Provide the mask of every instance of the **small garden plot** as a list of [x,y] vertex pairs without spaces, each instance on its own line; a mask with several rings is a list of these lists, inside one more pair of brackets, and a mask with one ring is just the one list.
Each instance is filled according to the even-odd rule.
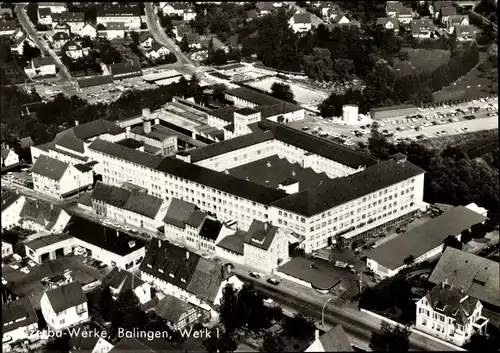
[[420,49],[404,48],[400,51],[408,53],[409,61],[402,61],[397,58],[394,59],[393,67],[399,75],[402,75],[419,72],[432,72],[440,66],[449,62],[450,58],[450,51],[439,49]]
[[254,79],[259,78],[265,76],[269,75],[268,74],[255,71],[245,71],[244,74],[250,78]]
[[285,84],[289,84],[297,102],[300,104],[319,104],[329,96],[326,93],[311,89],[288,81],[282,80],[278,78],[271,77],[250,84],[251,86],[265,91],[270,92],[272,84],[276,82]]

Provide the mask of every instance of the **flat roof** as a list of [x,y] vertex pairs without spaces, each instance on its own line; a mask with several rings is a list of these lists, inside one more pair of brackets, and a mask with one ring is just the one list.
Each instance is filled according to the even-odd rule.
[[24,243],[25,246],[33,250],[37,250],[44,247],[64,241],[72,238],[73,237],[68,234],[50,234],[40,238]]
[[181,76],[183,74],[175,70],[167,70],[157,73],[153,73],[144,75],[143,78],[146,81],[155,81],[174,77]]
[[[311,284],[314,288],[324,290],[330,289],[337,285],[343,278],[334,273],[331,265],[326,263],[309,260],[302,257],[296,257],[278,268],[278,271],[285,274],[302,280]],[[311,267],[312,264],[315,267]]]
[[186,129],[192,131],[198,126],[203,124],[194,118],[181,116],[185,113],[173,110],[167,108],[165,111],[160,111],[158,114],[158,118],[164,121],[168,122],[172,124]]
[[169,129],[163,126],[158,124],[159,125],[155,125],[151,126],[151,131],[150,133],[146,133],[145,134],[143,125],[140,125],[135,127],[131,129],[131,132],[139,135],[143,136],[160,141],[162,141],[176,135]]
[[484,222],[487,218],[463,206],[458,206],[427,222],[385,243],[374,249],[364,251],[363,254],[385,267],[389,269],[394,270],[404,265],[404,259],[411,255],[416,258],[441,245],[448,235],[459,235],[463,230],[468,229],[475,224]]
[[229,174],[233,175],[240,178],[249,180],[265,186],[276,188],[290,178],[298,182],[300,191],[319,185],[325,181],[330,180],[325,173],[316,173],[312,168],[304,168],[298,163],[291,163],[285,158],[281,158],[277,155],[273,155],[229,170]]

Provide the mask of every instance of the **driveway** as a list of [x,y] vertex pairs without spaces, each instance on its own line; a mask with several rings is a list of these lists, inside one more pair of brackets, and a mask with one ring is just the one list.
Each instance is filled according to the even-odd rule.
[[51,56],[54,60],[59,71],[59,75],[60,79],[64,82],[71,81],[71,76],[68,70],[65,66],[60,59],[44,40],[39,37],[37,32],[34,26],[31,22],[28,17],[25,9],[25,5],[16,5],[15,10],[18,16],[19,21],[25,31],[34,42],[44,55]]

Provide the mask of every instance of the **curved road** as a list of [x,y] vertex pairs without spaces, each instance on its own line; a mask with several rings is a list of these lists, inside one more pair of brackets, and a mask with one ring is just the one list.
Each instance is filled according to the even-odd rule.
[[59,69],[59,76],[62,81],[65,82],[71,81],[71,76],[67,68],[60,59],[44,40],[41,40],[38,36],[38,34],[33,24],[28,17],[25,9],[25,5],[21,4],[15,5],[15,11],[21,24],[23,28],[29,36],[34,42],[44,55],[52,57],[56,65]]

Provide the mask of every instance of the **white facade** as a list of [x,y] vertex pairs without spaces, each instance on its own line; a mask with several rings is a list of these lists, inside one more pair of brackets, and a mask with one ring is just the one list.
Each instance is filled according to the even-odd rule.
[[37,263],[41,264],[43,262],[42,255],[49,254],[49,258],[46,260],[53,260],[57,258],[56,250],[62,250],[63,255],[67,255],[72,253],[74,247],[77,246],[77,239],[72,237],[71,238],[52,244],[36,249],[31,249],[30,247],[25,245],[26,256],[31,259]]
[[45,320],[46,320],[48,326],[55,331],[59,331],[69,327],[77,325],[90,319],[87,304],[87,302],[80,304],[65,310],[59,313],[55,313],[50,302],[46,292],[42,297],[40,301],[41,310]]
[[37,191],[56,198],[61,198],[65,195],[80,190],[93,184],[93,175],[92,171],[82,172],[77,169],[72,165],[68,165],[67,169],[59,180],[55,180],[49,177],[40,174],[32,173],[34,188]]
[[41,2],[38,4],[38,8],[49,8],[51,11],[51,13],[62,13],[68,11],[67,7],[65,3],[47,3]]
[[19,219],[20,213],[25,201],[25,197],[20,195],[17,200],[11,204],[6,208],[2,207],[1,218],[1,225],[2,229],[9,229],[13,227],[19,223]]
[[97,36],[97,29],[92,25],[88,23],[79,31],[80,36],[84,37],[87,36],[92,39],[95,39]]
[[2,258],[12,255],[14,252],[13,253],[13,248],[12,244],[2,241]]
[[[24,317],[18,317],[21,316],[19,314],[15,315],[19,318],[14,321],[3,323],[2,336],[3,351],[8,351],[7,347],[10,344],[28,339],[36,338],[38,335],[38,323],[36,320],[36,313],[31,302],[28,298],[25,297],[2,305],[9,306],[11,305],[16,306],[23,301],[25,306],[18,307],[22,313],[28,315]],[[18,327],[14,329],[15,324],[22,321],[25,322]],[[27,299],[29,303],[25,303]],[[14,326],[8,327],[13,324]]]
[[295,33],[307,32],[311,31],[312,25],[310,21],[308,22],[301,22],[297,23],[294,21],[294,17],[292,16],[289,21],[289,24]]
[[102,24],[106,27],[111,23],[123,23],[125,27],[129,30],[136,30],[140,29],[141,24],[141,20],[140,16],[97,16],[97,25]]
[[109,40],[120,38],[124,38],[125,36],[125,30],[123,29],[112,29],[110,30],[99,30],[98,33],[98,37],[106,38]]
[[[147,282],[143,282],[142,285],[135,288],[133,290],[134,293],[138,299],[140,304],[141,305],[151,300],[152,299],[151,294],[151,286]],[[118,289],[111,286],[109,286],[111,294],[112,294],[114,298],[117,298],[119,294],[119,290]],[[131,276],[135,276],[134,274],[130,274]]]
[[185,11],[184,11],[182,15],[183,15],[183,20],[187,22],[188,22],[195,19],[196,17],[196,12],[193,10],[189,9]]
[[22,221],[21,228],[38,232],[43,232],[45,231],[53,233],[58,233],[63,231],[67,224],[71,216],[63,210],[61,210],[59,215],[56,221],[53,226],[49,229],[45,229],[45,228],[49,222],[47,219],[44,224],[40,224],[36,222],[27,219]]
[[466,26],[470,25],[468,16],[464,16],[456,15],[454,16],[449,16],[449,17],[446,23],[446,28],[449,33],[454,33],[455,27],[458,26]]
[[344,105],[342,110],[343,114],[342,118],[343,122],[347,123],[348,124],[356,124],[358,121],[358,114],[359,110],[358,106],[350,105]]
[[289,257],[288,246],[289,244],[286,236],[280,228],[277,232],[269,248],[266,250],[244,242],[244,251],[245,265],[258,269],[266,273],[271,273],[278,267],[288,261]]
[[[154,49],[144,54],[151,59],[155,60],[161,58],[162,58],[170,54],[170,50],[164,46],[163,46],[156,50]],[[180,77],[178,77],[174,79],[174,82],[177,82],[179,78]]]

